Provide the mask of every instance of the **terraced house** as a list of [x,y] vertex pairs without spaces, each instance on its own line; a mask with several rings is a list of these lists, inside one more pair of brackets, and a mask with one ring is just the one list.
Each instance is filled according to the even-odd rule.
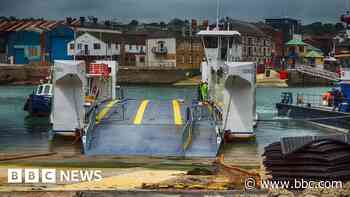
[[255,25],[244,21],[234,20],[230,19],[229,22],[231,29],[235,30],[241,33],[242,53],[242,61],[255,61],[261,64],[271,61],[272,55],[272,49],[273,45],[271,36],[266,34],[259,28]]

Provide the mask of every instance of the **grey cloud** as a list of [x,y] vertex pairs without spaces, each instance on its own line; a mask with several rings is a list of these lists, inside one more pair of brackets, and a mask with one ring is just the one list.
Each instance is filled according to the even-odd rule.
[[[0,15],[24,17],[42,17],[50,19],[62,19],[69,15],[75,17],[92,15],[104,19],[110,19],[115,18],[124,21],[128,21],[132,19],[136,19],[147,22],[152,21],[167,21],[172,18],[176,17],[186,19],[194,18],[215,20],[216,14],[216,0],[0,0]],[[262,20],[266,18],[287,16],[301,19],[304,23],[308,23],[316,21],[333,22],[337,22],[340,15],[346,12],[346,1],[350,0],[221,0],[221,15],[228,16],[238,19],[252,21]]]

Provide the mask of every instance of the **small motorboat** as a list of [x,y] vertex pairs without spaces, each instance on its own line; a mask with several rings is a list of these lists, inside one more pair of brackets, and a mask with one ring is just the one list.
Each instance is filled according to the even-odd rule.
[[24,111],[28,112],[30,116],[47,117],[50,115],[51,111],[52,90],[52,84],[48,83],[44,83],[46,84],[41,84],[34,90],[32,94],[30,94],[25,103],[24,107]]

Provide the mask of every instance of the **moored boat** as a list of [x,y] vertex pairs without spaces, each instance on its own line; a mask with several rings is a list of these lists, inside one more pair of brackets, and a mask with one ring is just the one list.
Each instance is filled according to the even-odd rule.
[[345,82],[341,82],[335,87],[333,87],[331,91],[328,91],[322,95],[312,94],[308,94],[300,93],[294,94],[290,92],[283,92],[281,96],[281,101],[275,104],[278,112],[278,116],[287,116],[294,119],[308,121],[316,125],[334,130],[345,132],[349,132],[350,126],[350,98],[346,95],[350,95],[349,89],[350,87],[350,83]]
[[24,110],[28,112],[30,116],[34,116],[45,117],[49,116],[51,112],[52,92],[52,84],[48,83],[44,83],[46,84],[41,84],[37,86],[37,88],[32,92],[34,93],[30,94],[26,100],[24,107]]

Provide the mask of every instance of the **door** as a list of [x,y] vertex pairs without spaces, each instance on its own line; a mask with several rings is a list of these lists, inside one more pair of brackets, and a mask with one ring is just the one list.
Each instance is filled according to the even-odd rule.
[[53,39],[52,46],[52,61],[55,60],[71,60],[72,58],[72,56],[68,56],[67,45],[70,41],[70,39],[68,38],[60,37],[56,37]]
[[85,55],[89,55],[89,49],[87,44],[85,44],[84,47],[84,53]]
[[24,49],[22,48],[16,48],[15,51],[15,64],[27,64],[28,62],[28,61],[25,56]]

